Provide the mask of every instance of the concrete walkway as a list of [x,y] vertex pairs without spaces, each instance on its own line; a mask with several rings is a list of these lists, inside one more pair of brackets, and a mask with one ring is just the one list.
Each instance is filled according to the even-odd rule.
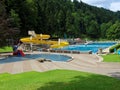
[[[73,60],[72,60],[68,62],[47,62],[47,61],[42,63],[36,60],[19,60],[14,62],[10,62],[4,63],[0,61],[0,73],[9,73],[13,74],[25,72],[31,71],[35,71],[42,72],[50,70],[61,69],[75,70],[79,71],[90,72],[94,73],[99,74],[110,76],[120,78],[120,63],[110,63],[100,62],[101,60],[102,59],[98,56],[94,54],[63,54],[66,55],[74,57]],[[33,53],[37,53],[39,52],[35,52]]]

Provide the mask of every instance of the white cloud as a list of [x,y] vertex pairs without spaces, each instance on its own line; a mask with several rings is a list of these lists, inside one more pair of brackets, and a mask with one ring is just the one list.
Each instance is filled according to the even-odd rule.
[[101,8],[102,7],[104,6],[100,4],[96,5],[98,4],[94,5]]
[[108,9],[109,9],[110,3],[111,2],[113,1],[111,0],[81,0],[84,2],[94,6],[101,7]]
[[112,11],[116,11],[120,10],[120,0],[82,0],[82,1],[91,5],[98,6],[96,7],[101,7],[112,10]]
[[87,3],[92,4],[104,3],[104,2],[108,0],[82,0],[82,1]]
[[114,11],[118,11],[119,10],[120,12],[120,2],[114,2],[110,4],[110,10]]
[[[120,0],[81,0],[83,2],[87,3],[87,4],[99,7],[101,7],[114,11],[120,10]],[[81,1],[79,0],[77,0],[79,1]]]

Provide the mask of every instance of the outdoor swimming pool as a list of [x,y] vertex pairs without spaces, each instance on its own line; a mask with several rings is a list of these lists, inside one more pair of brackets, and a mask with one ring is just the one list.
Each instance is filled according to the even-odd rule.
[[19,61],[28,60],[38,60],[40,58],[48,59],[52,61],[65,61],[72,60],[72,57],[66,56],[67,55],[53,54],[27,54],[23,57],[14,56],[10,56],[3,58],[0,59],[0,64],[3,63],[15,62]]
[[100,48],[104,49],[109,47],[117,43],[113,42],[94,42],[92,43],[85,44],[77,45],[70,45],[66,47],[62,48],[62,50],[68,50],[79,51],[83,52],[92,51],[93,53],[97,53],[99,48]]
[[42,58],[48,59],[54,61],[67,61],[72,59],[73,58],[65,55],[55,54],[29,54],[24,57],[32,59],[31,58],[33,59]]

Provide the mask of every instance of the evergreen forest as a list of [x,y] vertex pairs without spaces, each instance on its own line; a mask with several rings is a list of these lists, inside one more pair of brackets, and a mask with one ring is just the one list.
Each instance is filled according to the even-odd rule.
[[0,0],[0,42],[3,42],[5,39],[10,38],[14,38],[26,36],[28,35],[28,30],[33,30],[37,33],[49,34],[53,37],[68,38],[76,38],[78,37],[83,38],[98,39],[102,39],[113,40],[120,39],[120,11],[114,12],[103,8],[99,8],[94,6],[89,5],[83,2],[79,2],[76,0],[70,1],[72,0]]

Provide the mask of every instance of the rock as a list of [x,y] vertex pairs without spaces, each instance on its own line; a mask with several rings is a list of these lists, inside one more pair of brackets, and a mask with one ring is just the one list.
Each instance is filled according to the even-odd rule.
[[53,62],[49,59],[44,59],[42,58],[37,61],[44,63],[43,62],[47,61],[45,62]]
[[49,59],[45,60],[48,62],[53,62]]
[[43,58],[39,59],[38,61],[43,63],[45,60],[46,59],[41,59]]

